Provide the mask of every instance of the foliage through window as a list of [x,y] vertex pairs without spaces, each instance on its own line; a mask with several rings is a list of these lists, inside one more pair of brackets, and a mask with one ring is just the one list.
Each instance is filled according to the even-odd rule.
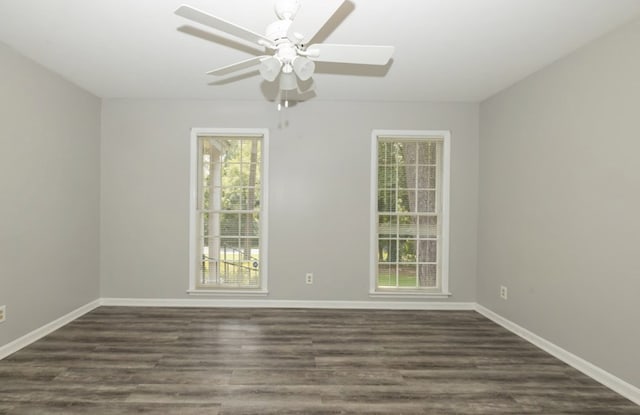
[[262,166],[262,137],[220,136],[197,136],[198,177],[196,218],[197,228],[197,265],[196,288],[245,288],[256,289],[261,288],[261,246]]
[[440,137],[398,137],[378,136],[375,143],[377,160],[375,168],[377,205],[375,220],[377,243],[375,257],[375,291],[388,291],[417,290],[431,292],[442,292],[443,260],[443,151],[444,139]]

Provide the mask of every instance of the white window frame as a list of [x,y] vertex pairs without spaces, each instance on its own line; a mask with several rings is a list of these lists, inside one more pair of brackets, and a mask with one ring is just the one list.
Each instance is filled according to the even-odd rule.
[[[449,290],[449,217],[450,179],[450,156],[451,136],[450,131],[442,130],[380,130],[372,131],[371,148],[370,217],[370,296],[401,297],[408,297],[445,298],[452,295]],[[389,288],[377,289],[378,249],[378,158],[378,141],[382,138],[407,139],[411,140],[428,139],[437,139],[442,140],[442,186],[440,195],[442,199],[441,227],[440,264],[440,283],[439,290],[435,291],[431,288]]]
[[[191,294],[238,295],[268,295],[268,269],[268,191],[269,133],[268,129],[254,128],[192,128],[190,136],[190,178],[189,211],[189,286],[187,293]],[[198,288],[198,280],[200,257],[197,226],[198,218],[197,212],[198,206],[198,140],[200,136],[239,137],[258,137],[262,140],[261,149],[261,171],[260,228],[260,286],[256,288]]]

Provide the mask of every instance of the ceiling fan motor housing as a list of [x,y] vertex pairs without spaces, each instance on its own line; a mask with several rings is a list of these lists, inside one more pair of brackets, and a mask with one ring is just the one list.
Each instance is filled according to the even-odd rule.
[[265,31],[265,36],[273,41],[276,45],[281,42],[285,41],[289,42],[287,35],[290,26],[292,22],[291,20],[278,20],[268,25]]
[[[275,43],[275,52],[274,56],[280,63],[283,73],[291,73],[293,70],[293,62],[298,55],[298,47],[287,36],[292,21],[288,19],[286,20],[279,20],[272,23],[267,27],[265,35]],[[265,77],[266,80],[271,77]],[[263,63],[267,64],[270,62],[265,62]]]

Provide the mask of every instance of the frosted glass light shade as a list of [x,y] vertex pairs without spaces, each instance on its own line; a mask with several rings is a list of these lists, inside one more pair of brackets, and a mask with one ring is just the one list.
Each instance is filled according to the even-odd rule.
[[282,62],[275,57],[270,57],[261,61],[259,67],[259,71],[262,77],[266,80],[270,82],[274,81],[277,77],[280,72],[282,66]]
[[280,76],[280,90],[286,91],[293,90],[297,88],[297,82],[296,75],[293,73],[282,73]]
[[293,68],[299,79],[303,81],[310,79],[314,72],[315,68],[315,63],[309,59],[305,57],[297,56],[293,61]]

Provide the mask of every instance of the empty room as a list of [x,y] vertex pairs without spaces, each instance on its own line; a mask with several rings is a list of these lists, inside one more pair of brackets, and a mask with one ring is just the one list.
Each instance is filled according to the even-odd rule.
[[0,0],[0,415],[36,414],[344,414],[599,414],[640,415],[640,31],[640,0],[110,0]]

